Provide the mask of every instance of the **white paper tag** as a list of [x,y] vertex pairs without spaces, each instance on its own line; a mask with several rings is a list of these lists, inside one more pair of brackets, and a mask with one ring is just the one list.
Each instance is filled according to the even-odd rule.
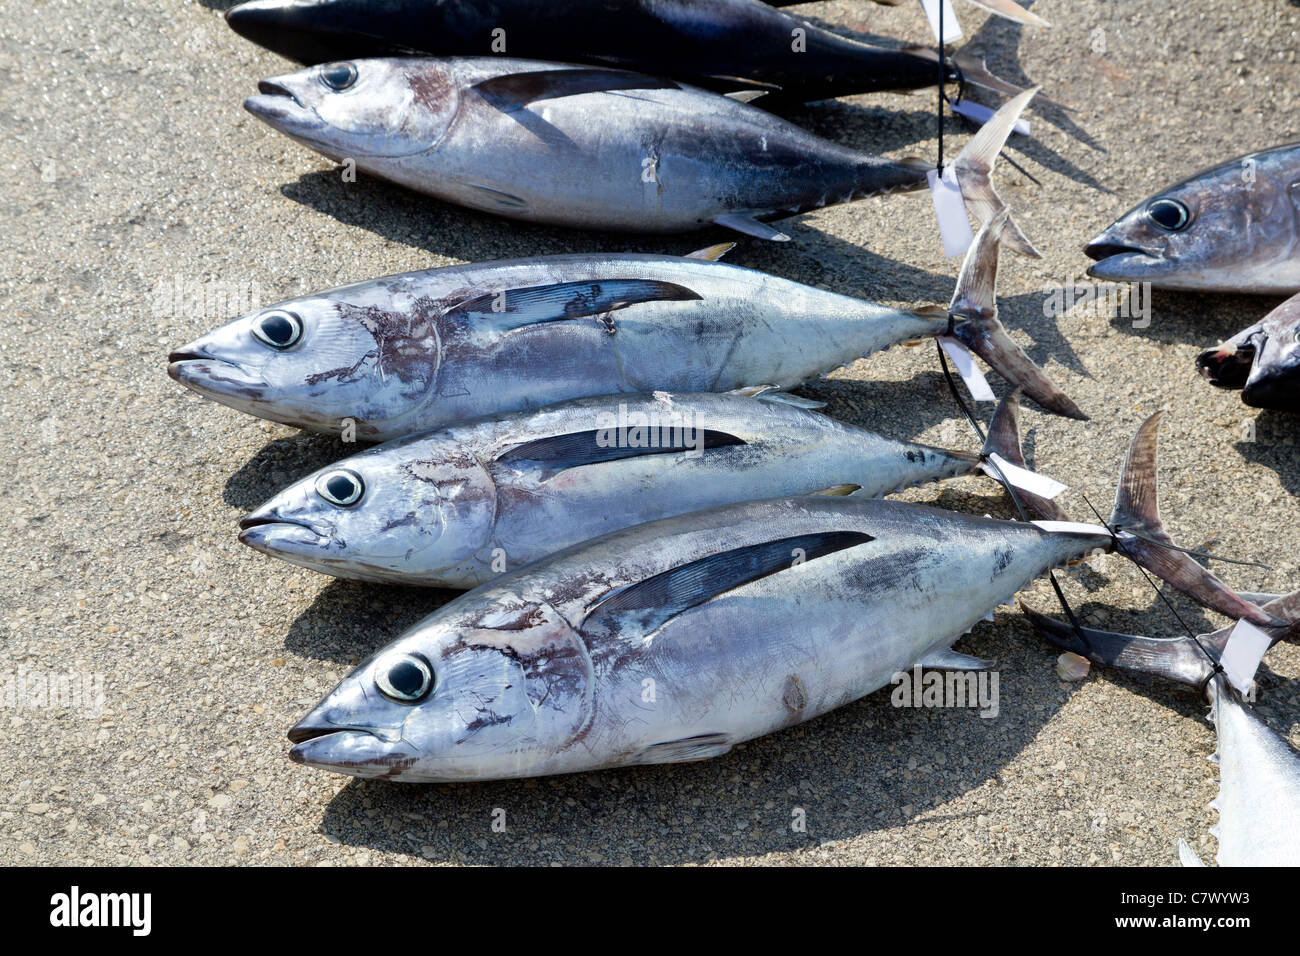
[[950,258],[964,255],[973,241],[973,234],[956,174],[955,166],[949,165],[945,169],[941,179],[936,170],[930,170],[927,174],[938,223],[945,256]]
[[1049,532],[1093,534],[1110,537],[1110,531],[1104,527],[1099,525],[1079,522],[1036,520],[1031,523],[1043,530]]
[[1271,637],[1246,620],[1239,620],[1230,634],[1224,651],[1220,659],[1220,663],[1230,683],[1243,693],[1248,692],[1263,656],[1271,645]]
[[[950,99],[949,104],[953,112],[966,117],[983,126],[995,114],[993,109],[978,102],[959,99],[954,101]],[[1020,119],[1015,122],[1012,132],[1026,136],[1030,135],[1030,127],[1027,121]]]
[[943,41],[945,45],[953,43],[961,39],[963,35],[961,28],[951,4],[951,0],[921,0],[925,12],[937,41],[939,37],[940,16],[943,16]]
[[948,336],[940,336],[938,340],[944,351],[954,363],[960,376],[967,387],[973,399],[977,401],[996,401],[996,397],[983,374],[975,365],[971,354],[961,342]]
[[[991,453],[988,457],[994,462],[1008,481],[1013,486],[1043,498],[1054,499],[1069,487],[1048,477],[1015,465],[995,453]],[[997,473],[986,463],[981,463],[981,469],[992,478],[998,478]]]

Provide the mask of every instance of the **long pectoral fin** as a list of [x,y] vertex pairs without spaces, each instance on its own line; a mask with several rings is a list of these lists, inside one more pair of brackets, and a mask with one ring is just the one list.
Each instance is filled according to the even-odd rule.
[[712,221],[716,224],[753,237],[766,240],[783,242],[791,240],[790,236],[750,216],[738,213],[732,213],[715,217]]
[[547,322],[569,320],[601,315],[643,303],[658,301],[689,301],[702,299],[701,295],[684,286],[666,281],[645,279],[617,279],[598,281],[578,281],[489,292],[459,303],[448,312],[449,316],[471,317],[480,321],[488,321],[507,329]]
[[615,624],[616,620],[637,625],[644,634],[649,634],[673,616],[753,581],[874,540],[870,535],[855,531],[833,531],[783,538],[721,552],[689,562],[613,591],[589,611],[583,622],[583,628]]
[[598,68],[580,68],[521,72],[489,78],[470,87],[503,112],[517,112],[538,101],[596,92],[612,92],[630,90],[681,89],[680,85],[671,80],[628,71]]
[[[629,446],[625,443],[638,428],[634,424],[625,428],[613,427],[552,436],[527,442],[510,449],[497,457],[495,462],[517,467],[540,466],[544,480],[567,469],[622,460],[675,453],[686,454],[701,452],[706,449],[747,444],[742,439],[724,432],[705,429],[694,429],[689,437],[682,428],[655,429],[655,447]],[[668,440],[660,441],[666,431]],[[641,436],[650,441],[650,435]]]

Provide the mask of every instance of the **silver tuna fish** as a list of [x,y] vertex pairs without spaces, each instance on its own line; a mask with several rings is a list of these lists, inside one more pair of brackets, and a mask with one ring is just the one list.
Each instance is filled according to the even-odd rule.
[[[1217,732],[1220,793],[1212,805],[1221,818],[1211,833],[1218,838],[1217,862],[1223,866],[1300,866],[1300,831],[1294,823],[1300,816],[1300,756],[1238,702],[1236,694],[1215,670],[1233,628],[1227,627],[1197,637],[1154,638],[1081,628],[1086,644],[1068,625],[1029,611],[1034,627],[1054,644],[1103,665],[1155,675],[1205,690],[1211,701],[1211,717]],[[1300,620],[1300,591],[1287,595],[1241,595],[1262,603],[1263,609],[1279,619]],[[1300,628],[1293,625],[1268,629],[1273,642],[1300,638]],[[1203,865],[1189,846],[1180,840],[1179,855],[1185,865]]]
[[1202,353],[1197,360],[1199,371],[1215,386],[1242,390],[1242,399],[1248,406],[1294,412],[1300,411],[1300,294],[1287,300],[1254,325],[1237,334],[1218,348]]
[[[271,556],[342,578],[467,589],[569,546],[636,524],[741,501],[812,493],[882,495],[908,486],[979,471],[982,456],[885,438],[798,406],[812,403],[781,393],[668,395],[588,398],[496,420],[482,420],[382,445],[327,467],[285,489],[242,521],[240,541]],[[1015,420],[1016,396],[1013,391],[998,409],[985,451],[1022,463]],[[1033,515],[1051,520],[1062,516],[1049,501]]]
[[1086,246],[1083,252],[1096,261],[1087,274],[1103,280],[1146,281],[1157,287],[1186,290],[1288,294],[1300,291],[1300,146],[1299,142],[1250,154],[1207,170],[1153,196],[1124,215]]
[[[272,127],[335,161],[354,159],[358,169],[453,203],[518,219],[575,227],[643,232],[682,232],[716,224],[764,239],[789,239],[765,220],[867,196],[926,188],[930,165],[920,160],[892,161],[847,149],[743,102],[668,80],[613,69],[498,58],[375,58],[327,64],[261,82],[244,108]],[[1035,91],[1027,91],[1007,103],[956,160],[957,174],[970,206],[994,201],[987,175],[1014,122]],[[1037,255],[1013,225],[1007,244],[1026,254]]]
[[981,231],[968,254],[951,306],[914,311],[882,306],[707,259],[636,255],[566,256],[452,267],[373,280],[294,300],[242,318],[170,354],[170,376],[207,397],[260,417],[319,432],[339,433],[351,423],[361,439],[385,440],[457,422],[527,410],[576,398],[626,393],[727,391],[758,385],[790,387],[890,345],[946,333],[949,329],[986,362],[1045,408],[1070,417],[1086,417],[1030,360],[997,320],[995,292],[999,236],[1007,217],[1004,209]]
[[[409,781],[452,781],[512,778],[714,757],[739,743],[817,716],[881,688],[897,673],[917,665],[967,670],[993,666],[951,650],[955,640],[1045,570],[1101,548],[1142,556],[1105,529],[1006,522],[878,499],[804,496],[730,505],[625,529],[545,558],[452,600],[354,671],[289,732],[294,761],[359,776]],[[1155,498],[1132,495],[1155,480],[1130,471],[1154,466],[1151,458],[1129,455],[1118,500],[1148,510]],[[1125,526],[1142,527],[1153,513],[1117,513]],[[1216,582],[1225,604],[1246,603]]]

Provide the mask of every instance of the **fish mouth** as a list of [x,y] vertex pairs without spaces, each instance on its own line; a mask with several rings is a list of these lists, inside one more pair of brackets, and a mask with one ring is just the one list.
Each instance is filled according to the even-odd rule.
[[1226,389],[1242,389],[1246,386],[1254,366],[1257,351],[1255,344],[1239,344],[1235,346],[1227,345],[1203,352],[1196,359],[1198,371],[1212,385]]
[[287,736],[294,745],[288,753],[292,762],[360,777],[395,777],[415,763],[417,756],[413,747],[396,734],[391,742],[378,735],[373,729],[316,724],[307,718],[289,730]]
[[287,553],[317,552],[327,543],[328,536],[320,533],[308,523],[283,517],[250,515],[239,522],[240,531],[238,535],[239,542],[269,556],[280,557]]
[[169,353],[167,373],[173,380],[205,396],[214,398],[251,399],[260,398],[267,384],[261,376],[251,372],[237,363],[211,355],[201,349],[187,347]]
[[1086,245],[1083,250],[1085,255],[1094,260],[1094,264],[1088,268],[1087,274],[1093,278],[1124,280],[1142,279],[1161,275],[1169,269],[1171,264],[1160,253],[1137,246],[1115,242],[1103,236]]
[[244,108],[255,117],[287,135],[312,140],[309,134],[323,128],[325,124],[312,108],[305,105],[289,87],[273,79],[258,81],[258,95],[246,98],[243,104]]

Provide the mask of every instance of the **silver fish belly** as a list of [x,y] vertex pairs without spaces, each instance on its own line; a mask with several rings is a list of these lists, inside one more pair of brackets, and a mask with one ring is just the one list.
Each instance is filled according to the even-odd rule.
[[808,497],[733,505],[627,529],[547,558],[455,599],[356,670],[290,732],[295,761],[347,773],[415,781],[480,780],[571,772],[626,765],[699,759],[724,753],[735,744],[809,719],[872,692],[917,663],[962,669],[992,666],[950,651],[953,641],[1044,570],[1107,543],[1107,535],[1043,531],[1032,525],[963,516],[899,502]]

